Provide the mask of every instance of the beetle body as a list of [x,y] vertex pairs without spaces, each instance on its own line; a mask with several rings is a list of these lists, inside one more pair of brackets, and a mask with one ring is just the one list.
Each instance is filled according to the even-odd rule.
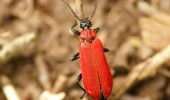
[[112,77],[108,64],[106,60],[106,58],[104,54],[103,47],[101,42],[98,38],[94,37],[96,36],[96,33],[91,29],[87,29],[80,32],[80,36],[83,40],[83,42],[81,42],[80,49],[80,64],[81,68],[83,85],[87,94],[95,100],[99,100],[102,94],[105,98],[108,97],[110,95],[112,88]]
[[[91,20],[95,12],[96,8],[96,6],[90,18],[86,18],[80,19],[69,5],[65,0],[62,0],[70,10],[72,12],[76,19],[80,21],[80,25],[81,31],[77,31],[77,30],[73,28],[77,25],[76,23],[71,27],[71,31],[77,35],[79,35],[82,40],[83,40],[80,45],[79,53],[77,53],[70,58],[71,61],[73,61],[79,58],[80,58],[81,73],[79,75],[77,79],[77,85],[78,85],[80,89],[84,91],[83,97],[85,93],[86,93],[95,100],[104,100],[110,95],[112,88],[112,84],[113,80],[112,79],[112,75],[107,62],[106,58],[104,54],[104,51],[109,51],[105,48],[103,48],[103,46],[101,42],[97,37],[96,39],[96,34],[99,29],[100,28],[91,29],[92,24],[90,20]],[[82,78],[84,88],[81,86],[79,82],[81,81]]]

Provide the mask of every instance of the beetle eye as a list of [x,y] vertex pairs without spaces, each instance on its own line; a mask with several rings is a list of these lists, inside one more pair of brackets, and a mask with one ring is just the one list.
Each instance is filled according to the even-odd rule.
[[84,28],[86,25],[86,23],[83,23]]
[[86,19],[85,19],[81,21],[80,26],[82,28],[90,28],[92,25],[90,20]]

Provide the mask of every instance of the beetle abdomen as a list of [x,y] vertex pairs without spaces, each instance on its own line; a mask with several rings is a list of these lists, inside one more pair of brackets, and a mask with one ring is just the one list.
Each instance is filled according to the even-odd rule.
[[102,90],[104,97],[108,97],[110,95],[112,88],[112,76],[107,62],[105,57],[102,45],[99,39],[95,39],[91,42],[93,43],[83,42],[81,43],[80,52],[80,63],[82,74],[83,81],[83,85],[88,95],[92,97],[94,99],[99,99],[101,94],[101,90]]

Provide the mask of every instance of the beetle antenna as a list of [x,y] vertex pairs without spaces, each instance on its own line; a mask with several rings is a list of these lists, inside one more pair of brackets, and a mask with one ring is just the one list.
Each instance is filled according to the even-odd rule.
[[97,5],[97,3],[95,3],[93,12],[92,13],[89,19],[91,20],[94,15],[96,11]]
[[72,13],[74,16],[74,17],[80,21],[82,20],[79,18],[71,7],[66,1],[67,0],[61,0],[68,8]]

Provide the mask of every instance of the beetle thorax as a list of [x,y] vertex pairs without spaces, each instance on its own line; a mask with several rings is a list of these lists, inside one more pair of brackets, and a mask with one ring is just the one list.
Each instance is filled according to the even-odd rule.
[[94,30],[90,29],[84,29],[86,30],[82,30],[80,33],[80,37],[84,40],[93,40],[96,36],[96,32],[95,34]]

